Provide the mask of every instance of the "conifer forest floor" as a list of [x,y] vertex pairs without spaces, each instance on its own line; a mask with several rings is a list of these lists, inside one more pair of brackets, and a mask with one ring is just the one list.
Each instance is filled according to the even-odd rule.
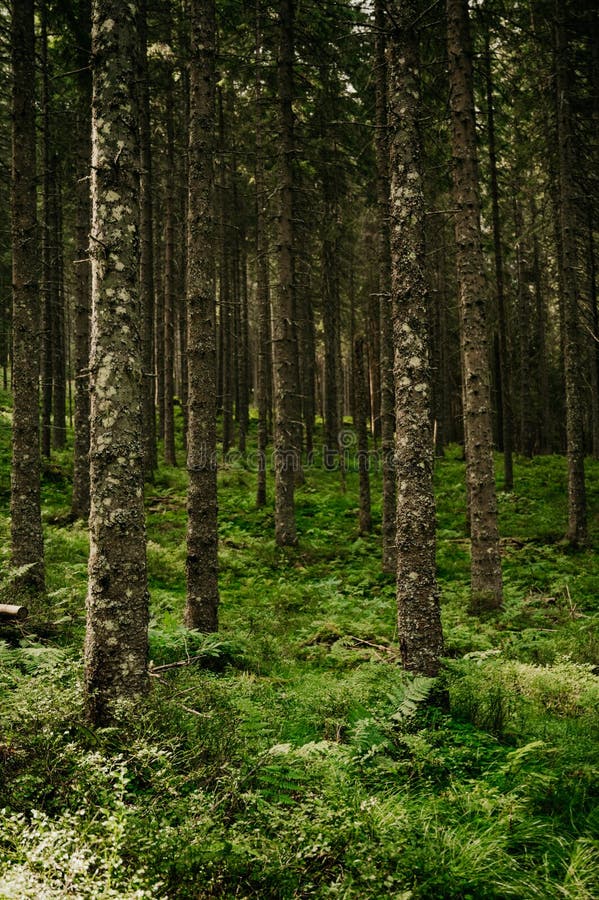
[[[357,473],[349,466],[343,491],[339,473],[310,467],[296,497],[300,547],[282,552],[274,544],[272,502],[262,511],[255,508],[255,474],[246,458],[232,455],[219,471],[221,631],[208,636],[186,631],[181,624],[185,593],[185,468],[161,468],[147,491],[148,558],[151,598],[152,693],[141,707],[123,709],[114,727],[95,730],[86,723],[81,690],[88,537],[84,523],[69,523],[71,451],[56,452],[43,473],[43,505],[49,594],[23,624],[0,630],[0,898],[19,898],[394,898],[398,900],[494,898],[591,900],[599,896],[598,805],[599,597],[599,462],[586,461],[592,547],[574,552],[562,539],[566,524],[566,461],[561,456],[516,460],[514,492],[502,492],[501,456],[497,460],[505,597],[504,610],[483,620],[468,614],[468,543],[465,530],[464,466],[459,447],[450,447],[436,465],[438,560],[445,638],[445,665],[438,681],[406,677],[397,664],[394,581],[380,570],[380,474],[372,473],[374,533],[360,537],[357,522]],[[8,573],[10,462],[9,398],[3,394],[0,428],[0,518],[3,603],[12,596]]]

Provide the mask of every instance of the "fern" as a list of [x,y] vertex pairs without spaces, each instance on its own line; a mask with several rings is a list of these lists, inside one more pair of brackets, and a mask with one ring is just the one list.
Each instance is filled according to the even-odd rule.
[[389,699],[397,705],[397,710],[390,716],[391,720],[402,724],[413,717],[420,706],[428,700],[432,689],[435,682],[434,678],[419,676],[416,677],[404,683],[400,692],[394,695],[388,694]]

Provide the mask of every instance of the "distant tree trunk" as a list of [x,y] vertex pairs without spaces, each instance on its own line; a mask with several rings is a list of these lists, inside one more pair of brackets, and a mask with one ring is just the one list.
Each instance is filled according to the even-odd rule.
[[533,384],[532,371],[534,362],[533,355],[534,323],[533,319],[532,298],[530,291],[530,266],[523,214],[517,183],[514,188],[514,219],[516,243],[518,308],[517,313],[520,344],[520,452],[528,458],[532,458],[534,449],[534,438],[535,420],[533,402]]
[[91,495],[89,575],[85,656],[86,699],[89,716],[96,725],[112,720],[118,701],[136,699],[148,690],[147,655],[148,599],[146,569],[146,544],[143,493],[143,456],[141,427],[142,371],[141,342],[142,318],[138,287],[139,262],[138,251],[139,157],[137,103],[138,5],[132,1],[124,5],[116,0],[92,0],[93,115],[92,124],[92,221],[91,244],[92,274],[91,433]]
[[64,279],[63,240],[62,227],[62,175],[59,162],[56,157],[53,166],[54,174],[51,235],[52,249],[52,283],[51,287],[52,343],[53,426],[52,431],[52,444],[55,449],[62,449],[66,444],[66,342]]
[[144,464],[145,477],[152,480],[157,464],[156,429],[156,385],[154,355],[154,255],[153,187],[149,81],[147,58],[147,0],[141,0],[140,29],[140,39],[141,43],[139,84],[140,88],[139,114],[140,118],[140,294],[143,316],[142,349],[144,373],[142,414],[143,418]]
[[268,405],[269,383],[271,378],[270,357],[270,307],[269,284],[269,251],[267,227],[262,131],[264,126],[264,118],[262,92],[262,31],[261,0],[256,0],[255,25],[255,194],[256,220],[256,297],[258,312],[258,339],[257,403],[258,413],[257,455],[258,464],[256,505],[262,508],[266,503],[267,465],[266,454],[268,439]]
[[[174,342],[175,320],[175,294],[176,286],[174,234],[175,226],[175,197],[176,189],[174,139],[174,104],[173,75],[169,64],[166,72],[165,113],[166,139],[165,210],[164,240],[165,244],[164,279],[164,418],[163,426],[164,454],[165,465],[176,466],[174,414],[174,372],[175,346]],[[171,39],[171,30],[169,21],[169,42]]]
[[546,330],[547,313],[542,282],[539,242],[537,235],[537,229],[538,215],[534,196],[531,194],[530,203],[533,249],[533,262],[532,274],[534,283],[535,299],[535,317],[537,374],[536,383],[539,400],[538,435],[537,441],[540,452],[547,452],[549,448],[549,426],[551,419]]
[[591,429],[593,458],[599,459],[599,316],[597,292],[595,248],[592,217],[589,210],[588,235],[588,264],[589,294],[592,332],[590,345],[591,389]]
[[456,255],[461,314],[461,340],[464,382],[464,424],[468,495],[470,503],[471,541],[471,602],[473,611],[498,608],[502,602],[502,585],[492,438],[487,331],[485,310],[487,290],[482,252],[473,88],[468,8],[468,0],[447,0],[449,68],[455,214]]
[[293,172],[294,138],[292,102],[293,96],[293,63],[294,51],[293,30],[294,8],[293,0],[279,0],[279,22],[278,91],[281,137],[279,167],[280,195],[279,199],[278,280],[273,313],[273,331],[275,408],[275,538],[278,546],[293,545],[297,543],[294,496],[296,479],[301,464],[299,434],[299,377],[294,315],[294,273],[293,254],[294,246],[293,201],[294,177]]
[[572,146],[571,108],[568,65],[568,44],[566,32],[564,4],[560,0],[556,0],[556,61],[557,129],[559,161],[559,216],[562,258],[563,282],[564,364],[566,392],[566,420],[568,471],[568,539],[575,546],[584,546],[588,539],[584,459],[583,406],[580,361],[581,349],[579,336],[576,228],[576,196],[573,171]]
[[51,162],[50,104],[47,24],[48,8],[46,0],[41,5],[41,26],[40,43],[42,76],[41,80],[42,94],[42,187],[41,270],[40,294],[41,298],[41,446],[42,454],[45,459],[50,459],[52,443],[53,360],[52,353],[53,342],[52,327],[52,186],[54,178]]
[[215,51],[215,0],[190,0],[191,51],[190,66],[188,239],[187,261],[189,408],[187,465],[189,474],[187,548],[187,591],[185,622],[188,627],[209,633],[218,629],[218,603],[217,467],[216,452],[216,338],[214,191],[215,83],[214,61]]
[[[76,247],[74,313],[75,387],[73,484],[71,513],[74,519],[88,520],[90,507],[89,443],[90,439],[90,388],[89,371],[91,288],[89,256],[90,208],[90,191],[89,176],[91,160],[90,133],[91,85],[88,71],[80,73],[78,81],[78,101],[76,145],[78,149],[76,196]],[[86,34],[89,26],[89,9],[81,29]]]
[[504,280],[503,255],[499,206],[499,192],[495,130],[495,117],[493,91],[492,63],[488,25],[485,32],[485,53],[487,116],[487,128],[493,232],[493,239],[495,270],[495,286],[497,302],[497,324],[499,357],[498,406],[501,410],[501,442],[504,460],[504,491],[513,491],[513,416],[509,351]]
[[14,0],[12,5],[11,48],[13,80],[12,103],[12,178],[11,182],[13,314],[12,323],[13,407],[11,489],[11,563],[14,568],[29,567],[17,579],[15,587],[41,593],[45,590],[44,555],[40,499],[39,394],[39,335],[40,309],[39,286],[39,235],[37,219],[36,171],[34,0]]
[[324,181],[323,189],[327,202],[323,211],[322,264],[322,313],[324,348],[324,390],[323,394],[324,416],[324,434],[323,459],[325,468],[333,470],[339,462],[339,441],[340,427],[338,393],[338,357],[337,352],[339,321],[339,296],[338,281],[336,269],[339,249],[335,238],[337,211],[330,189],[331,173],[325,170],[323,174]]
[[238,429],[238,447],[241,454],[245,453],[249,422],[249,332],[248,309],[247,268],[247,241],[244,218],[245,213],[240,197],[237,183],[239,176],[235,165],[234,174],[233,203],[237,224],[235,241],[236,271],[236,335],[237,371],[236,386],[237,390],[236,413]]
[[359,528],[361,534],[370,533],[372,525],[370,489],[366,397],[367,375],[365,363],[365,339],[361,336],[357,336],[354,342],[354,357],[355,417],[354,424],[356,429],[359,479]]
[[418,38],[416,29],[417,7],[414,0],[394,2],[389,63],[390,191],[391,279],[393,306],[395,408],[398,427],[396,440],[397,494],[397,589],[398,631],[403,667],[421,675],[434,676],[438,672],[443,645],[436,573],[435,504],[433,490],[433,443],[431,431],[428,314],[424,275],[424,204],[421,165],[421,145],[418,131],[419,109],[419,77]]
[[378,253],[380,325],[381,437],[383,487],[382,510],[382,566],[384,572],[394,572],[396,567],[395,533],[396,493],[394,455],[395,437],[394,384],[393,377],[393,336],[391,288],[391,265],[389,235],[389,157],[387,107],[387,69],[385,51],[386,21],[383,0],[375,0],[375,34],[376,136],[378,234]]

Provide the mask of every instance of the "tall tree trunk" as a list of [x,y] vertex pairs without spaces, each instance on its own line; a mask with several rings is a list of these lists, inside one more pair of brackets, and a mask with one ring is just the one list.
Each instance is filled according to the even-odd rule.
[[293,200],[294,179],[293,168],[295,154],[292,104],[293,94],[293,66],[294,48],[293,31],[294,9],[293,0],[279,0],[279,22],[278,89],[280,129],[279,183],[280,181],[278,252],[278,280],[273,312],[274,389],[275,427],[274,441],[275,463],[275,538],[278,546],[297,544],[294,497],[296,478],[301,464],[299,435],[299,377],[294,315],[294,270],[293,255],[294,245]]
[[573,169],[571,111],[568,64],[568,44],[565,19],[566,11],[562,0],[556,0],[556,76],[560,206],[559,210],[563,279],[564,364],[566,393],[566,424],[568,471],[568,538],[574,546],[584,546],[588,540],[584,457],[582,378],[580,368],[581,349],[579,331],[578,302],[576,228],[576,198]]
[[495,118],[492,69],[489,30],[488,25],[485,32],[485,60],[487,115],[487,130],[492,212],[494,260],[495,264],[495,285],[497,304],[497,323],[499,356],[498,405],[501,410],[501,442],[504,460],[504,490],[509,491],[513,490],[513,416],[510,366],[504,279],[503,255],[499,203],[499,192],[495,130]]
[[356,429],[359,479],[359,528],[362,535],[370,532],[372,527],[369,470],[368,438],[367,421],[366,397],[367,375],[365,363],[365,339],[361,336],[356,336],[354,343],[354,361],[355,417],[354,424]]
[[40,499],[39,395],[39,236],[37,216],[36,175],[34,0],[14,0],[12,5],[11,50],[13,79],[12,102],[12,178],[11,182],[13,314],[12,323],[13,405],[11,489],[11,563],[14,568],[28,567],[17,578],[16,587],[41,593],[45,590],[44,555]]
[[[91,288],[89,254],[90,205],[89,175],[91,163],[90,131],[91,87],[89,71],[80,73],[78,81],[77,145],[76,226],[75,293],[74,302],[75,393],[74,430],[73,487],[71,513],[74,519],[88,519],[90,508],[89,444],[90,440],[90,386],[89,371]],[[87,33],[89,25],[89,8],[82,17],[82,32]]]
[[481,239],[478,176],[468,0],[447,0],[448,30],[448,48],[455,213],[456,257],[461,316],[461,341],[464,383],[464,428],[468,494],[470,503],[471,563],[471,603],[473,611],[498,608],[502,602],[502,584],[493,453],[486,315],[487,286],[485,278]]
[[598,308],[596,263],[592,214],[589,208],[588,237],[588,264],[589,294],[591,321],[590,363],[591,371],[590,375],[591,387],[591,424],[592,450],[594,459],[599,459],[599,312]]
[[48,17],[48,4],[45,0],[41,5],[41,26],[40,43],[42,76],[41,80],[42,92],[42,217],[41,240],[41,282],[40,286],[41,306],[41,448],[43,457],[49,460],[51,455],[52,437],[53,362],[52,353],[53,342],[52,327],[52,187],[54,176],[51,165],[50,102],[47,23]]
[[52,360],[53,410],[52,444],[55,449],[62,449],[66,444],[66,355],[65,320],[66,316],[64,286],[64,268],[62,222],[62,171],[57,157],[53,164],[54,176],[52,213],[52,280],[51,291],[52,301],[51,305],[52,323]]
[[416,29],[417,7],[414,0],[394,2],[389,64],[390,188],[391,281],[393,307],[395,410],[398,427],[396,441],[397,491],[397,588],[398,633],[403,666],[409,671],[430,676],[437,675],[443,646],[436,572],[435,507],[433,488],[433,443],[431,431],[428,314],[424,275],[424,208],[420,136],[418,132],[419,108],[419,74],[418,41]]
[[271,370],[269,365],[270,349],[269,251],[267,225],[262,132],[264,125],[264,118],[262,92],[262,25],[261,0],[256,0],[255,23],[255,164],[256,249],[256,298],[258,310],[258,338],[257,404],[258,410],[257,459],[258,463],[256,503],[259,508],[266,504],[267,464],[266,454],[268,439],[268,398]]
[[187,260],[189,409],[187,466],[189,475],[187,545],[187,591],[185,622],[188,627],[208,632],[218,629],[218,602],[217,468],[216,451],[216,313],[214,255],[215,248],[214,203],[215,76],[214,71],[215,41],[215,0],[190,0],[191,49],[190,68],[188,238]]
[[148,609],[141,417],[143,371],[141,353],[142,316],[138,287],[139,156],[137,102],[138,4],[132,1],[123,6],[118,0],[92,0],[93,105],[92,110],[92,221],[91,244],[92,274],[91,431],[91,495],[89,575],[85,656],[86,697],[89,716],[97,725],[111,721],[119,701],[133,700],[148,691]]
[[537,369],[536,387],[539,400],[538,433],[537,443],[541,452],[549,452],[549,427],[551,419],[549,380],[547,353],[547,313],[542,280],[539,242],[537,234],[538,215],[534,195],[530,196],[530,209],[532,232],[532,275],[534,284],[535,300],[535,338]]
[[514,218],[516,245],[517,273],[517,288],[518,306],[517,315],[519,327],[520,349],[520,435],[519,448],[521,453],[528,458],[532,458],[534,449],[535,417],[533,403],[533,386],[532,371],[534,363],[533,354],[533,312],[530,285],[531,280],[529,254],[525,232],[525,225],[520,197],[520,185],[517,179],[514,189]]
[[[174,136],[174,103],[173,76],[169,62],[166,74],[165,111],[166,122],[165,223],[164,237],[165,245],[164,284],[164,417],[163,427],[164,455],[165,465],[176,466],[174,413],[175,309],[175,296],[176,286],[174,234],[175,228],[175,196],[176,190]],[[169,20],[168,41],[172,39]]]
[[147,58],[147,0],[141,0],[140,29],[140,71],[139,75],[140,97],[139,104],[140,134],[140,297],[143,315],[142,350],[144,373],[142,414],[143,428],[145,477],[151,480],[157,465],[156,427],[156,386],[154,354],[154,258],[153,185],[149,77]]
[[375,36],[376,138],[378,232],[378,254],[380,322],[380,376],[381,398],[380,402],[383,491],[382,504],[382,566],[384,572],[394,572],[396,566],[395,535],[396,493],[394,456],[395,438],[394,390],[393,373],[393,336],[391,286],[391,265],[389,235],[389,157],[387,107],[387,70],[385,50],[386,23],[383,0],[375,0]]

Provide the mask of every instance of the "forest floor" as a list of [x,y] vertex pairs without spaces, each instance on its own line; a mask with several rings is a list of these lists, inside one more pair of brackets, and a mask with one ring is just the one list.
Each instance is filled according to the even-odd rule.
[[[339,474],[312,467],[296,496],[300,547],[282,552],[274,544],[272,507],[255,509],[255,474],[241,457],[232,458],[219,470],[221,631],[209,637],[183,630],[186,477],[183,469],[161,468],[147,493],[151,625],[152,693],[140,709],[123,708],[115,726],[95,731],[85,721],[81,691],[87,539],[84,523],[68,523],[71,468],[69,449],[54,455],[43,476],[43,500],[49,597],[18,629],[2,627],[0,646],[0,898],[308,898],[560,898],[591,900],[599,896],[598,720],[599,698],[599,558],[593,550],[574,552],[562,539],[566,521],[566,463],[559,456],[516,460],[514,492],[501,492],[501,458],[497,459],[505,593],[504,610],[483,620],[468,614],[468,542],[465,536],[464,466],[456,447],[437,463],[438,551],[446,656],[439,682],[407,678],[396,665],[394,580],[380,572],[380,504],[374,504],[374,534],[360,537],[357,525],[357,473],[348,470],[344,492]],[[9,598],[9,400],[3,394],[0,427],[0,523],[4,598]],[[599,532],[599,463],[587,462],[591,536],[596,549]],[[373,498],[380,495],[380,476],[372,475]]]

